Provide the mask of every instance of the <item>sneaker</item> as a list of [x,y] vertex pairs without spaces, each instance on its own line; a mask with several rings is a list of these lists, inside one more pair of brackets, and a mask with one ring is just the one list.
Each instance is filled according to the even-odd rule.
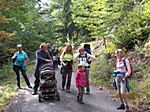
[[32,95],[37,95],[37,92],[33,92]]
[[90,94],[90,92],[86,92],[86,94]]
[[118,107],[116,108],[119,110],[125,110],[125,108],[124,104],[122,104]]
[[67,89],[67,92],[70,93],[70,91],[71,90]]
[[62,88],[62,91],[64,91],[64,88]]

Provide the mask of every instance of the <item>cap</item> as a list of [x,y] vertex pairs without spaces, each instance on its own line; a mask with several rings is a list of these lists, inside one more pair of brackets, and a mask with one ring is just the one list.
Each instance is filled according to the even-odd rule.
[[22,44],[18,44],[17,47],[18,48],[22,48]]

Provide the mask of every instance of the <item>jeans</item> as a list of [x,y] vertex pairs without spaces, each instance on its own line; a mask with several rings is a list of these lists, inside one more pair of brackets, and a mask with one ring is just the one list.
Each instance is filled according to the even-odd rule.
[[[64,67],[62,68],[62,88],[64,88],[66,84],[66,80],[67,80],[67,85],[66,88],[67,90],[70,90],[70,86],[71,86],[71,78],[72,78],[72,69],[69,69],[70,68]],[[67,78],[69,78],[67,79]],[[67,77],[68,76],[68,77]]]
[[36,66],[35,73],[34,74],[35,78],[34,85],[33,90],[34,88],[34,92],[37,92],[38,89],[40,84],[40,75],[39,66]]
[[14,65],[13,68],[14,72],[15,70],[16,76],[16,82],[18,87],[20,87],[20,70],[22,74],[25,81],[28,87],[29,85],[30,87],[30,83],[28,78],[26,74],[26,70],[25,70],[20,66],[18,66]]
[[86,91],[89,92],[90,92],[89,77],[89,68],[87,67],[85,67],[86,79]]

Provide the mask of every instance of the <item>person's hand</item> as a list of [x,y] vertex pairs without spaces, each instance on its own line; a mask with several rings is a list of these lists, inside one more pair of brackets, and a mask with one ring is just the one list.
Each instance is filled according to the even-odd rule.
[[123,84],[125,81],[125,76],[122,80]]
[[121,77],[123,75],[119,74],[118,73],[117,77]]
[[91,59],[90,57],[88,60],[89,62],[93,60]]
[[63,62],[63,66],[66,66],[65,62],[64,64]]
[[47,59],[44,60],[47,62],[51,62],[51,60]]

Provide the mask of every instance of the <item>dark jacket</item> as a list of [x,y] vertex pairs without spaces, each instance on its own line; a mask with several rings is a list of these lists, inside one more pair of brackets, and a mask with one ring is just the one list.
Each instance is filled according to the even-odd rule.
[[38,67],[38,69],[41,65],[49,63],[48,62],[44,60],[46,59],[51,59],[51,57],[48,51],[46,50],[37,50],[36,53],[36,60],[37,58],[36,63],[36,67]]

